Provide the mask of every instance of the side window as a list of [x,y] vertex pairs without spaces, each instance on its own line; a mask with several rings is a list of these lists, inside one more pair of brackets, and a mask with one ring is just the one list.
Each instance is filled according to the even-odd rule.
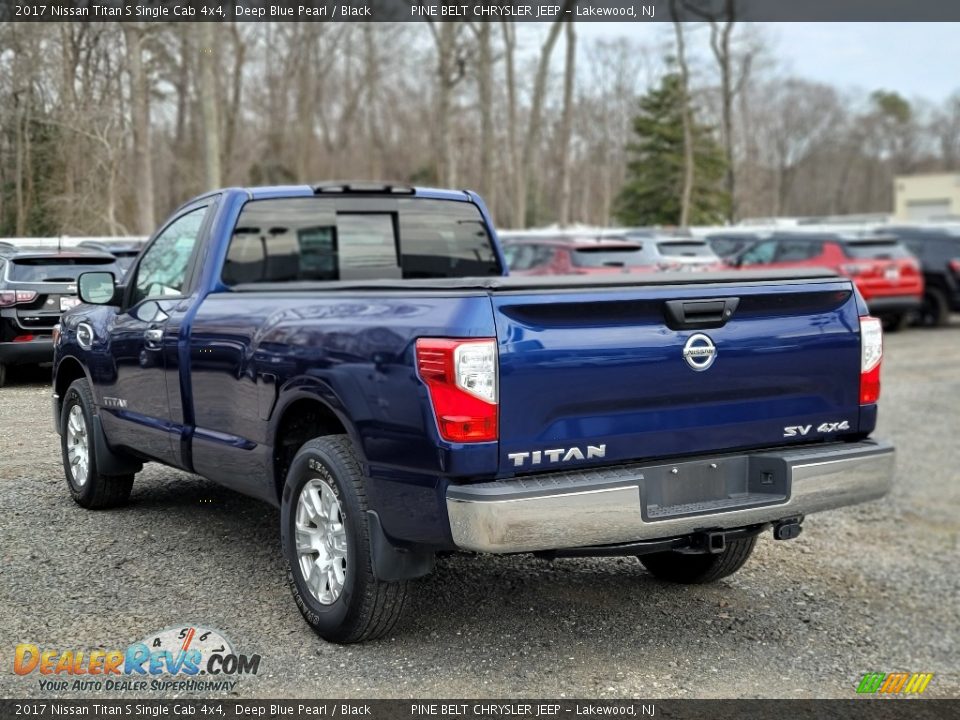
[[508,264],[509,269],[517,271],[524,271],[530,269],[533,263],[535,250],[534,246],[527,244],[513,244],[506,247],[504,251]]
[[776,256],[776,262],[802,262],[816,257],[820,254],[821,248],[821,243],[802,240],[780,240]]
[[743,254],[741,264],[745,265],[760,264],[768,264],[772,262],[776,252],[777,244],[777,240],[768,240],[757,244]]
[[191,256],[195,247],[207,209],[201,208],[182,216],[169,225],[154,241],[143,255],[137,268],[131,304],[135,304],[148,298],[180,295],[183,289]]
[[533,246],[533,256],[530,265],[531,268],[544,266],[550,263],[554,255],[554,248],[550,246]]

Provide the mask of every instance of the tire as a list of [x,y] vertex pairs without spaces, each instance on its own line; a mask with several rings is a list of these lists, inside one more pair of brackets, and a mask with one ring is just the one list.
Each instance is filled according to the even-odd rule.
[[7,372],[7,366],[0,362],[0,388],[4,387],[6,382]]
[[93,433],[93,414],[94,404],[91,390],[85,379],[78,379],[70,385],[64,396],[60,419],[60,431],[62,459],[67,484],[71,495],[75,502],[87,509],[101,509],[122,506],[128,502],[132,487],[134,475],[107,476],[100,473],[97,466]]
[[882,316],[882,325],[885,332],[897,332],[903,330],[908,323],[909,317],[909,313],[895,313]]
[[287,580],[301,614],[319,636],[331,642],[347,644],[380,638],[391,630],[401,616],[408,589],[408,582],[385,582],[376,578],[372,565],[364,476],[350,440],[345,434],[318,438],[304,444],[291,462],[282,496],[281,513],[281,532],[283,552],[287,565]]
[[950,311],[948,302],[944,293],[940,290],[936,288],[928,288],[924,297],[924,301],[921,313],[922,324],[930,326],[937,327],[945,326],[949,323]]
[[684,584],[704,584],[714,582],[733,574],[743,566],[750,556],[756,543],[757,536],[727,541],[724,552],[717,554],[690,554],[673,551],[639,556],[639,560],[651,574],[661,580]]

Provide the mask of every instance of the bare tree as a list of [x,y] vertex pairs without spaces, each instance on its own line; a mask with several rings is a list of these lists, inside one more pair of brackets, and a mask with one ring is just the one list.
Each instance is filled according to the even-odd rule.
[[558,215],[558,221],[561,226],[565,226],[570,223],[571,201],[571,142],[576,49],[576,35],[573,21],[566,21],[566,51],[560,134],[559,140],[560,146],[560,199]]
[[516,188],[513,221],[515,227],[525,227],[527,222],[527,209],[528,191],[535,182],[537,174],[535,165],[538,146],[542,130],[542,112],[546,91],[548,71],[553,50],[563,25],[563,19],[573,3],[573,0],[566,0],[559,10],[558,19],[554,21],[541,48],[531,96],[529,117],[521,155],[522,180]]
[[467,51],[462,42],[461,24],[453,22],[428,23],[435,43],[437,55],[435,115],[439,150],[436,162],[436,176],[443,185],[453,186],[457,184],[455,151],[452,124],[454,89],[464,77],[467,63]]
[[748,75],[754,53],[749,49],[737,58],[731,43],[737,16],[737,0],[722,0],[722,10],[714,12],[709,4],[706,8],[701,6],[703,0],[686,0],[684,4],[691,12],[707,20],[710,32],[709,39],[711,51],[716,61],[720,73],[721,137],[724,147],[726,162],[725,186],[730,199],[728,220],[732,222],[736,219],[736,166],[734,150],[734,102],[741,91]]
[[491,213],[495,211],[495,197],[493,193],[494,148],[493,67],[492,24],[485,21],[470,24],[476,37],[477,49],[476,77],[477,85],[477,102],[480,125],[479,190],[481,194],[490,204]]
[[205,146],[204,158],[205,180],[206,189],[214,189],[222,186],[222,167],[221,163],[222,153],[218,95],[214,70],[217,58],[216,43],[213,24],[203,22],[196,25],[199,29],[200,74],[199,93],[202,112]]
[[681,204],[680,225],[684,227],[688,226],[692,199],[695,167],[694,156],[694,145],[692,129],[692,116],[689,95],[689,68],[687,64],[683,24],[677,12],[676,0],[670,0],[670,8],[673,19],[676,47],[676,61],[679,68],[681,91],[684,157],[683,162],[683,177],[681,195]]
[[147,31],[141,22],[129,22],[122,25],[126,46],[126,53],[132,113],[133,160],[136,214],[135,228],[137,232],[144,234],[151,233],[155,225],[153,165],[150,130],[150,83],[143,65],[144,44]]

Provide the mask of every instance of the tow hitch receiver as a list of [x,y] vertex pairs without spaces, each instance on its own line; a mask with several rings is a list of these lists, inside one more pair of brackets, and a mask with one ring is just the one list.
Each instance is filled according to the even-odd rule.
[[709,554],[719,554],[725,551],[726,532],[720,531],[707,531],[705,532],[696,533],[693,537],[692,547]]
[[773,535],[776,540],[789,540],[797,538],[802,533],[801,518],[792,518],[777,522],[774,526],[773,531]]

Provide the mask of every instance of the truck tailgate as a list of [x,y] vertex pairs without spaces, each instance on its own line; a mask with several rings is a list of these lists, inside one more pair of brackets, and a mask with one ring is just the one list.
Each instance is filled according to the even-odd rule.
[[857,301],[848,280],[826,279],[800,283],[779,281],[510,291],[491,294],[498,336],[500,412],[500,470],[503,475],[573,468],[577,466],[718,452],[856,435],[859,421],[860,342]]

